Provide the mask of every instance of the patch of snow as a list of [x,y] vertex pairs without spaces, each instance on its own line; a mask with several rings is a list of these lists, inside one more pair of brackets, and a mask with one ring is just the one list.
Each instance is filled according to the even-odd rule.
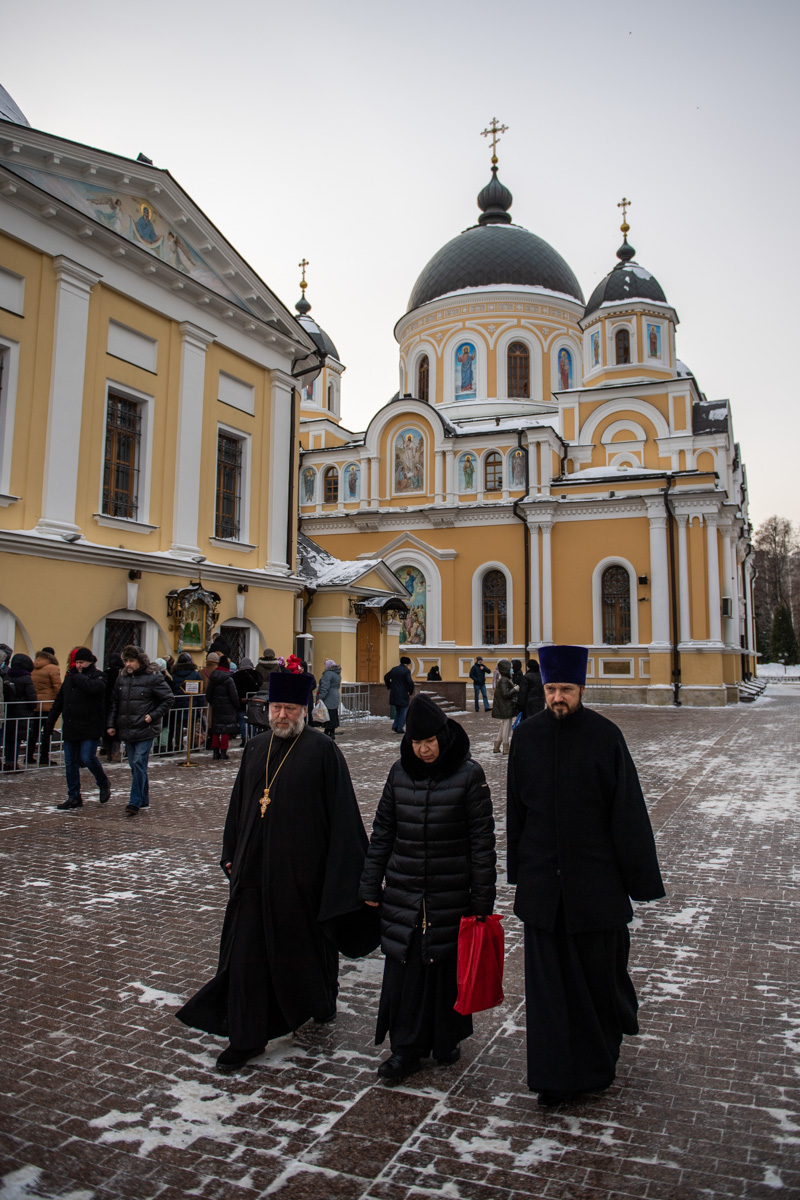
[[32,1165],[27,1165],[3,1176],[0,1180],[0,1200],[91,1200],[94,1195],[93,1191],[81,1190],[54,1193],[42,1189],[39,1184],[43,1169]]
[[[152,988],[133,980],[130,986],[140,989],[142,994],[138,999],[141,1004],[153,1004],[159,1007],[178,1008],[184,1003],[183,999],[176,994]],[[126,997],[120,996],[121,999]]]
[[762,1182],[766,1186],[777,1189],[781,1189],[785,1187],[781,1177],[779,1171],[772,1167],[766,1167],[764,1178]]

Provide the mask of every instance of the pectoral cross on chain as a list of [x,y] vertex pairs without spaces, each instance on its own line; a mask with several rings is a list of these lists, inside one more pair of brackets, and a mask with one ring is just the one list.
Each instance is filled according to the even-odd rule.
[[260,801],[261,814],[262,819],[265,815],[267,808],[271,802],[271,798],[269,794],[269,787],[266,787]]

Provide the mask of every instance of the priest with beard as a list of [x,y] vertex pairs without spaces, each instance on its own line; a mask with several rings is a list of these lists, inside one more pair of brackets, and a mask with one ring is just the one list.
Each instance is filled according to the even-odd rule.
[[269,731],[249,740],[243,753],[224,828],[221,867],[230,880],[230,896],[224,920],[217,975],[176,1014],[186,1025],[229,1038],[229,1046],[216,1058],[219,1071],[234,1071],[262,1053],[268,1041],[296,1030],[309,1019],[326,1024],[336,1016],[339,952],[358,958],[378,946],[379,920],[357,897],[368,842],[345,760],[333,741],[305,724],[312,677],[306,674],[272,673],[269,680]]
[[613,1082],[623,1036],[638,1033],[637,998],[627,970],[630,942],[627,925],[634,917],[630,900],[651,901],[665,896],[653,834],[637,772],[621,731],[610,720],[583,706],[588,652],[584,646],[541,646],[539,656],[547,708],[519,725],[511,742],[508,772],[508,882],[516,885],[514,912],[524,923],[528,1086],[543,1107],[572,1103],[585,1093],[605,1090]]

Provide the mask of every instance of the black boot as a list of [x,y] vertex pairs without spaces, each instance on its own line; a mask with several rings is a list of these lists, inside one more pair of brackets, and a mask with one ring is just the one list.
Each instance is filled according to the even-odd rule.
[[60,804],[56,805],[56,808],[63,811],[79,808],[83,805],[82,797],[78,796],[79,797],[69,798]]
[[106,778],[105,782],[99,783],[99,803],[104,804],[108,802],[111,791],[109,782]]
[[265,1047],[245,1049],[237,1048],[230,1045],[216,1058],[216,1069],[222,1073],[230,1073],[241,1068],[251,1059],[263,1054]]
[[218,761],[221,757],[221,753],[218,747],[214,747],[213,750],[213,759]]

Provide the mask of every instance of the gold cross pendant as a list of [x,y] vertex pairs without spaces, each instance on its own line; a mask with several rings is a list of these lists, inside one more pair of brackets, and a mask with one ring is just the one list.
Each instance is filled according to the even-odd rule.
[[261,817],[265,817],[266,810],[271,801],[271,798],[269,794],[269,789],[267,786],[259,802],[261,810]]

